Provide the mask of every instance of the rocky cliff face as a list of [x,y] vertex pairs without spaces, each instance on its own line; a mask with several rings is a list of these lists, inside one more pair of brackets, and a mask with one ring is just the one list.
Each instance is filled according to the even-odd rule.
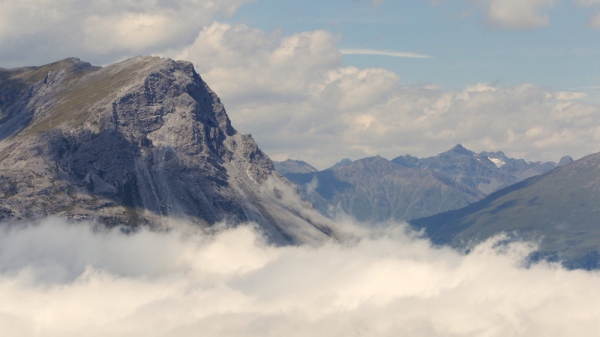
[[161,226],[175,219],[208,226],[220,221],[238,222],[256,221],[275,243],[293,243],[320,240],[332,234],[326,220],[313,210],[311,205],[299,197],[289,183],[274,171],[273,163],[258,147],[250,135],[239,134],[233,127],[220,100],[195,71],[191,63],[153,57],[138,57],[99,69],[73,58],[41,67],[0,70],[0,219],[33,219],[50,215],[64,216],[76,219],[94,219],[108,225],[138,225]]

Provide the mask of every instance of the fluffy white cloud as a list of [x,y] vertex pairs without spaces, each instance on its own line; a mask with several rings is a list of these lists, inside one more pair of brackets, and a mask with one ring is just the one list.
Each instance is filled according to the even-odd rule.
[[189,229],[175,229],[167,233],[140,232],[127,236],[117,231],[94,231],[86,225],[67,225],[55,219],[23,229],[2,227],[0,241],[0,335],[13,337],[130,336],[275,336],[528,336],[597,336],[600,307],[600,274],[591,272],[562,270],[558,265],[539,264],[525,269],[520,262],[535,246],[525,243],[497,246],[493,240],[483,243],[466,255],[444,248],[438,248],[401,226],[378,231],[364,231],[361,239],[342,244],[328,243],[318,247],[274,247],[267,245],[252,228],[243,226],[210,237]]
[[474,4],[485,12],[486,18],[491,25],[503,28],[520,30],[547,26],[550,22],[546,11],[555,5],[553,0],[471,0]]
[[432,155],[445,150],[459,142],[476,151],[502,150],[513,156],[536,160],[557,160],[566,153],[577,157],[598,151],[596,145],[600,131],[600,107],[579,101],[583,96],[578,93],[557,92],[531,84],[509,87],[481,84],[459,90],[447,90],[433,86],[400,86],[398,75],[388,70],[375,68],[359,69],[343,65],[337,37],[324,30],[283,37],[279,32],[267,33],[241,25],[213,23],[201,32],[192,46],[172,54],[193,61],[201,75],[222,98],[235,125],[241,132],[252,133],[264,150],[276,160],[289,158],[302,159],[322,169],[344,157],[357,158],[379,154],[389,158],[408,153],[420,156]]
[[112,62],[116,59],[137,54],[143,54],[171,48],[181,47],[191,42],[201,28],[217,16],[231,16],[238,7],[253,0],[131,0],[125,1],[115,0],[97,1],[75,0],[5,0],[0,2],[0,61],[3,66],[29,65],[70,56],[77,56],[96,63]]

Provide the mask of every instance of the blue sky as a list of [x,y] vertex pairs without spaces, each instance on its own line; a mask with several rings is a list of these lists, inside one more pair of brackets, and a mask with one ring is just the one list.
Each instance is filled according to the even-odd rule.
[[[391,158],[407,154],[423,157],[437,154],[459,143],[474,151],[504,151],[508,156],[533,161],[558,161],[564,154],[578,158],[600,150],[600,0],[334,0],[326,1],[257,0],[44,0],[0,0],[0,68],[46,64],[67,57],[76,57],[101,66],[139,55],[155,55],[191,61],[201,76],[221,98],[237,131],[250,134],[273,160],[301,159],[323,169],[346,157],[352,160],[376,155]],[[417,54],[426,57],[396,57]]]
[[344,55],[344,64],[356,66],[360,68],[380,67],[392,70],[401,76],[400,82],[404,84],[420,84],[429,83],[450,87],[460,87],[480,82],[494,82],[511,85],[527,82],[552,87],[561,91],[579,90],[583,88],[600,86],[600,31],[586,27],[591,13],[590,8],[582,8],[565,1],[557,2],[553,8],[548,9],[550,24],[545,27],[517,30],[487,25],[484,16],[463,1],[449,1],[433,6],[428,1],[388,1],[375,5],[369,1],[332,0],[327,2],[310,0],[299,2],[268,0],[261,0],[242,7],[230,21],[243,23],[267,31],[280,30],[287,34],[324,29],[340,36],[340,48],[410,52],[432,56],[432,59],[415,59],[365,55]]

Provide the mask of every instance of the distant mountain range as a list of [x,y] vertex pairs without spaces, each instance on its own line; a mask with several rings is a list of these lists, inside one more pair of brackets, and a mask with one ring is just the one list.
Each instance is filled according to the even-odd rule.
[[564,156],[558,164],[551,162],[527,162],[522,159],[509,158],[502,152],[483,152],[476,154],[459,144],[449,150],[436,156],[420,159],[410,156],[402,156],[395,158],[392,162],[410,167],[416,167],[435,171],[463,184],[477,189],[487,195],[495,191],[513,184],[524,179],[551,171],[559,165],[563,165],[573,161],[572,157]]
[[[332,216],[338,211],[342,211],[353,216],[361,221],[409,220],[463,207],[481,199],[490,193],[513,184],[526,178],[550,171],[558,166],[552,162],[526,162],[525,160],[509,158],[501,152],[483,152],[478,155],[459,144],[449,150],[436,156],[421,159],[408,155],[397,157],[390,161],[381,157],[372,157],[355,161],[344,159],[330,168],[319,172],[305,162],[289,161],[275,164],[276,169],[280,168],[283,175],[298,186],[303,195],[314,204],[317,209],[324,214]],[[567,163],[573,160],[569,157],[563,157],[561,164]]]
[[412,225],[418,228],[424,228],[426,232],[435,242],[463,246],[469,242],[482,240],[502,232],[515,233],[522,237],[535,238],[542,238],[540,249],[533,258],[543,258],[564,261],[566,265],[575,268],[594,269],[600,267],[599,259],[600,245],[600,152],[560,167],[546,174],[531,178],[494,193],[482,200],[461,209],[411,221]]
[[460,208],[484,197],[482,192],[455,181],[433,171],[399,165],[381,157],[371,157],[339,165],[323,171],[310,173],[292,173],[284,176],[297,185],[305,197],[312,202],[319,211],[330,216],[341,210],[353,216],[360,221],[376,222],[391,219],[405,220],[435,214],[446,210]]

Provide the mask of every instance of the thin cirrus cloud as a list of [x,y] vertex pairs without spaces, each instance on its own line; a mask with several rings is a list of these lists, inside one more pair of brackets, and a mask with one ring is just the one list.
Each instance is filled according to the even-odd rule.
[[381,50],[363,49],[340,49],[341,55],[377,55],[393,57],[406,58],[415,58],[428,59],[432,59],[435,57],[427,55],[408,52],[398,52]]

